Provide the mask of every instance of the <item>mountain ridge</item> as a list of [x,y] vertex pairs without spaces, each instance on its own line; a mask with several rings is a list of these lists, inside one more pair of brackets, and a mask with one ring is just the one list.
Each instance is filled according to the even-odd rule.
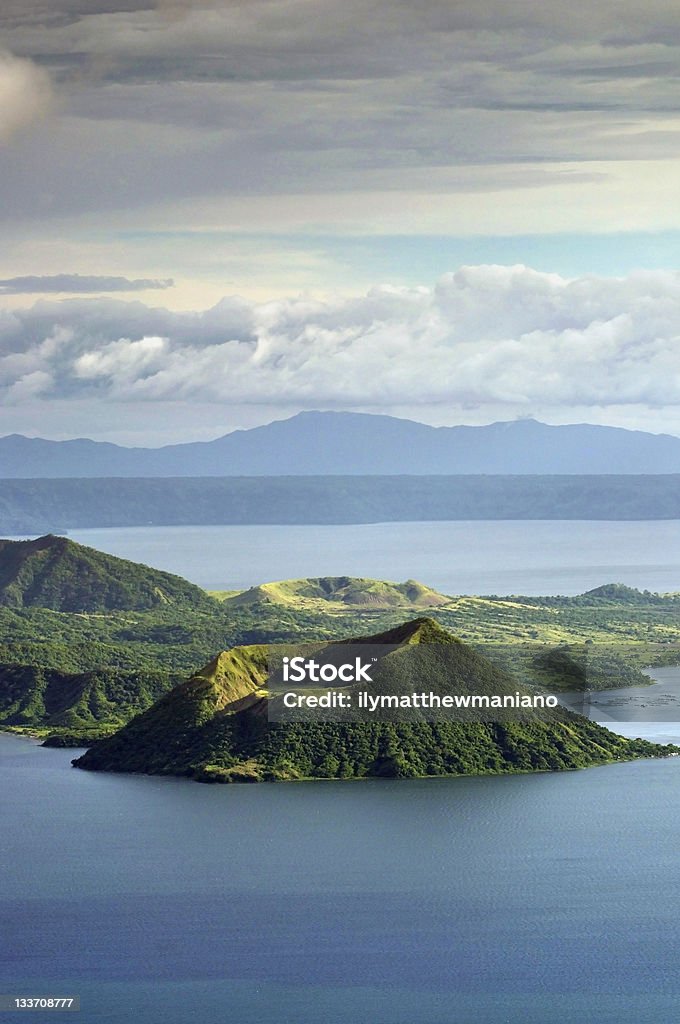
[[[94,568],[124,572],[129,587],[125,587],[126,607],[102,607],[100,595],[110,596],[107,579],[96,572],[93,591],[87,580],[90,559],[100,554],[65,538],[47,536],[32,543],[0,543],[0,579],[15,581],[16,571],[9,572],[1,551],[13,553],[9,561],[21,566],[30,552],[74,555],[43,577],[32,571],[20,579],[21,588],[0,601],[0,728],[56,732],[51,739],[81,747],[83,738],[111,732],[214,656],[213,652],[263,644],[298,643],[314,638],[321,644],[368,629],[385,632],[415,613],[435,617],[469,644],[495,652],[526,679],[545,685],[532,669],[531,655],[537,644],[549,652],[569,648],[569,657],[585,657],[584,640],[592,640],[588,652],[588,686],[602,688],[648,683],[639,666],[671,663],[678,649],[677,611],[680,595],[658,595],[611,582],[572,598],[447,597],[411,580],[402,585],[370,578],[324,577],[263,583],[219,601],[181,580],[182,590],[159,603],[156,589],[160,575],[143,565],[104,557]],[[85,597],[96,598],[95,612],[81,612],[84,592],[63,587],[60,572],[65,570],[75,584],[86,583]],[[643,652],[617,654],[623,629]],[[208,664],[201,686],[217,670]],[[159,582],[176,584],[178,578],[164,575]],[[658,644],[647,645],[651,625]],[[552,678],[563,666],[547,665]],[[514,654],[500,648],[512,644]]]
[[12,608],[36,607],[59,611],[98,613],[116,610],[143,610],[170,604],[191,604],[195,607],[208,607],[213,601],[202,589],[178,576],[110,555],[74,542],[67,538],[48,534],[33,540],[16,540],[0,539],[0,604]]
[[158,448],[128,447],[82,438],[58,441],[13,434],[0,438],[0,479],[122,477],[177,477],[363,475],[556,474],[651,474],[680,473],[680,437],[594,424],[549,425],[529,418],[477,426],[434,426],[386,415],[329,411],[309,411],[249,429],[239,429],[211,440],[168,445]]
[[325,576],[266,582],[227,597],[222,601],[226,608],[241,607],[265,602],[300,608],[316,607],[320,601],[328,608],[378,609],[408,607],[415,609],[431,608],[449,604],[452,599],[414,580],[397,583],[369,578],[341,576]]
[[[381,717],[371,721],[323,720],[312,716],[304,720],[270,721],[267,709],[282,698],[266,691],[268,647],[254,644],[222,652],[204,668],[73,762],[74,766],[88,770],[178,775],[205,782],[270,781],[323,778],[408,777],[567,769],[672,752],[667,748],[637,740],[630,741],[562,708],[519,721],[453,721],[420,719],[406,722]],[[411,645],[430,647],[434,655],[444,645],[450,653],[445,662],[445,685],[460,693],[511,693],[519,686],[510,675],[428,617],[420,617],[376,635],[314,644],[314,657],[332,660],[339,643],[368,644],[370,652],[385,644],[382,666],[389,662],[387,678],[409,682],[409,673],[402,677],[403,651]]]
[[469,520],[659,520],[680,518],[680,474],[630,475],[478,475],[458,476],[401,474],[393,476],[318,476],[31,479],[0,480],[0,535],[34,535],[103,527],[150,527],[186,525],[343,524]]

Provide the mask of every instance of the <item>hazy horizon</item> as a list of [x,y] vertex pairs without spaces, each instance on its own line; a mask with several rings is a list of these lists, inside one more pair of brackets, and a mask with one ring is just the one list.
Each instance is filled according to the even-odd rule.
[[78,0],[4,0],[0,19],[0,433],[87,436],[135,446],[205,439],[319,406],[403,416],[432,424],[497,422],[529,415],[550,423],[590,422],[680,435],[680,380],[676,367],[680,309],[680,246],[677,7],[671,0],[655,0],[642,11],[630,0],[607,0],[577,13],[560,3],[409,3],[314,0]]

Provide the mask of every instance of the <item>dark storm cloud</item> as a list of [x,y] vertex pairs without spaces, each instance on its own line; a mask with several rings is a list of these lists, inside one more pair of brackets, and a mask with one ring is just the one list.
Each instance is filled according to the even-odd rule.
[[82,294],[90,292],[127,292],[171,288],[174,284],[173,279],[130,279],[123,277],[90,276],[75,274],[59,274],[58,275],[24,276],[0,280],[0,295],[36,294],[41,293],[65,293]]

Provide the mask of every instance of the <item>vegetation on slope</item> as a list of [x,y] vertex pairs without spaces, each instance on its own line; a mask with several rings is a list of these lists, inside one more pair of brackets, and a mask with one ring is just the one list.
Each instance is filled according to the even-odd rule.
[[127,671],[114,668],[103,668],[81,673],[68,673],[38,666],[14,665],[0,665],[0,719],[5,726],[21,729],[39,726],[83,746],[84,741],[110,733],[147,708],[179,681],[181,677],[163,670],[143,670]]
[[[617,736],[592,722],[559,708],[540,715],[531,712],[517,721],[395,721],[381,716],[359,722],[313,720],[270,722],[267,713],[268,696],[262,691],[266,678],[266,649],[256,646],[225,652],[198,674],[160,699],[153,707],[73,762],[84,769],[182,775],[202,781],[247,781],[321,778],[404,777],[567,769],[638,757],[667,754],[672,749]],[[447,684],[454,692],[507,693],[517,686],[510,676],[466,645],[448,634],[435,621],[419,619],[384,634],[347,641],[391,645],[384,661],[397,657],[393,645],[448,645]],[[331,656],[333,644],[324,649]]]
[[101,613],[121,609],[138,610],[151,609],[168,604],[206,608],[211,600],[205,592],[180,577],[121,559],[75,543],[64,537],[48,535],[35,540],[27,541],[0,540],[0,604],[13,608],[42,607],[56,611]]
[[302,579],[263,584],[226,598],[223,603],[229,607],[237,608],[251,605],[271,603],[300,610],[308,609],[331,613],[351,609],[382,610],[393,609],[426,609],[448,605],[451,599],[414,580],[409,580],[401,584],[365,578],[356,578],[343,576]]
[[[629,685],[646,681],[640,670],[650,664],[680,661],[680,595],[654,595],[611,583],[578,597],[446,597],[412,581],[402,584],[346,577],[288,581],[262,585],[220,603],[180,578],[103,554],[61,538],[49,537],[33,542],[0,542],[0,726],[86,739],[98,732],[111,732],[221,650],[274,643],[321,640],[386,631],[420,609],[525,682],[557,688],[573,688],[573,671],[558,661],[564,655],[579,665],[587,658],[586,682],[589,688]],[[40,695],[49,682],[47,706]],[[97,693],[86,700],[90,682]]]

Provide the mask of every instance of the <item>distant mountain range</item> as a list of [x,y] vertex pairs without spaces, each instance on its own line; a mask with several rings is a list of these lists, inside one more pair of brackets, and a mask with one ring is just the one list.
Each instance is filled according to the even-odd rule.
[[290,418],[247,430],[238,430],[209,442],[196,442],[156,448],[130,448],[84,439],[54,441],[13,434],[0,439],[0,478],[281,476],[286,475],[574,474],[680,474],[680,437],[588,424],[553,426],[529,419],[478,426],[435,427],[389,416],[339,412],[303,412]]

